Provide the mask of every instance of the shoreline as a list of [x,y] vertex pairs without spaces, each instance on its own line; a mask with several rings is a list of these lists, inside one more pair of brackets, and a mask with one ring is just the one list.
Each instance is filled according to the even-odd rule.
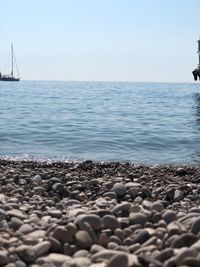
[[149,165],[124,162],[96,162],[88,160],[79,162],[42,162],[26,160],[14,160],[0,159],[0,229],[1,235],[0,266],[15,267],[34,266],[68,267],[72,266],[83,267],[124,267],[163,266],[167,267],[176,266],[199,266],[200,244],[200,166],[196,165],[175,164]]

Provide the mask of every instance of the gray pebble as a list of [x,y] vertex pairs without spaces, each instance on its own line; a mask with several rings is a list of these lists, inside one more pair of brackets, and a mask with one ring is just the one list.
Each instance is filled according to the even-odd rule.
[[42,179],[40,175],[36,175],[32,178],[32,182],[38,184],[40,184],[42,181]]
[[86,267],[90,266],[91,262],[92,261],[88,258],[84,257],[78,257],[76,258],[70,259],[65,262],[62,266],[63,267]]
[[164,212],[162,216],[164,220],[167,224],[171,223],[173,221],[177,220],[177,213],[171,210],[168,210]]
[[85,231],[79,230],[81,231],[78,231],[75,235],[75,241],[78,247],[80,247],[82,249],[87,249],[91,247],[93,245],[92,240],[89,234]]
[[199,238],[195,235],[191,233],[186,233],[184,234],[180,235],[182,236],[177,236],[173,241],[171,245],[174,248],[191,247],[189,246],[193,245],[198,239]]
[[121,183],[115,183],[112,188],[111,191],[115,192],[118,197],[124,196],[126,194],[126,190],[127,190],[125,185]]
[[200,230],[200,217],[196,218],[195,217],[193,224],[192,222],[191,231],[193,234],[198,234]]
[[118,222],[116,217],[112,215],[105,215],[102,220],[102,221],[104,228],[108,228],[112,230],[115,230],[116,228],[120,228],[120,226],[119,222]]
[[160,212],[164,210],[164,208],[163,204],[159,201],[155,201],[154,203],[153,201],[151,208],[153,209],[151,210],[155,210],[159,212]]
[[147,218],[144,214],[140,213],[130,213],[129,218],[130,224],[138,224],[142,226],[144,226],[147,220]]
[[74,233],[68,230],[63,226],[58,226],[53,232],[51,236],[59,241],[63,244],[70,241]]
[[8,253],[5,251],[0,251],[0,266],[4,266],[5,265],[9,262]]
[[98,215],[90,214],[86,214],[82,215],[79,215],[75,220],[75,224],[77,224],[80,228],[81,226],[84,222],[85,222],[89,223],[94,230],[98,230],[101,229],[102,225],[102,221],[100,217]]
[[128,267],[128,259],[127,255],[123,254],[118,254],[120,255],[116,255],[111,258],[107,266],[108,267]]
[[179,201],[183,199],[184,197],[184,193],[180,190],[176,189],[174,193],[174,201]]

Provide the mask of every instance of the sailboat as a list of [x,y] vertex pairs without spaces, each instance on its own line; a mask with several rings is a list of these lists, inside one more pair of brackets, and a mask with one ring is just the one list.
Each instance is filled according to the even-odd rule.
[[[20,77],[19,74],[16,60],[14,55],[13,44],[11,44],[11,60],[12,64],[11,69],[11,74],[1,74],[1,71],[0,74],[0,81],[20,81]],[[16,68],[18,76],[19,77],[14,77],[14,70],[13,72],[14,66],[14,60],[15,62]]]
[[199,37],[198,44],[198,51],[197,51],[199,58],[199,63],[197,68],[193,71],[192,70],[193,77],[194,75],[194,80],[197,81],[198,77],[200,81],[200,39]]

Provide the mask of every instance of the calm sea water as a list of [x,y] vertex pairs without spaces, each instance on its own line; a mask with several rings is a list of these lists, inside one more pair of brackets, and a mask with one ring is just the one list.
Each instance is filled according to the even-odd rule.
[[200,84],[178,83],[135,83],[81,82],[54,82],[22,81],[18,83],[0,82],[0,157],[6,156],[11,157],[45,159],[55,159],[64,160],[69,159],[116,160],[149,163],[200,163]]

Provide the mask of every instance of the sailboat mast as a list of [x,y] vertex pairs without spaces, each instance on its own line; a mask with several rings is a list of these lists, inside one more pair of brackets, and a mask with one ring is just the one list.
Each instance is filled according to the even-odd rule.
[[11,44],[11,52],[12,62],[11,75],[13,78],[13,63],[14,65],[13,60],[13,44]]

